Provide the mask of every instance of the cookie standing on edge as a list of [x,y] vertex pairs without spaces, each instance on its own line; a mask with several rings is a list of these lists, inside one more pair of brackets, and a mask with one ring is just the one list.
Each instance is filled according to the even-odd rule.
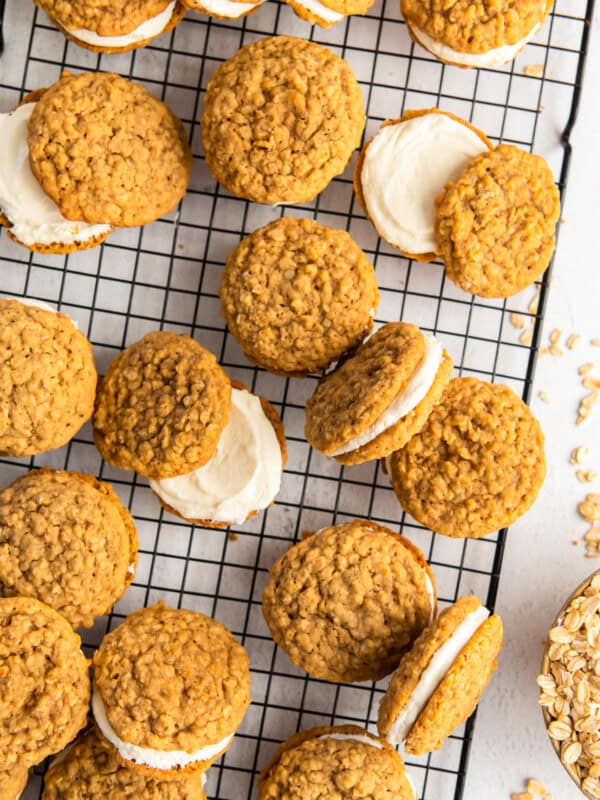
[[450,378],[453,362],[440,343],[431,334],[424,334],[414,325],[402,322],[385,324],[336,370],[322,379],[306,406],[305,435],[310,444],[325,455],[347,465],[356,464],[386,456],[402,446],[422,428]]
[[345,725],[333,727],[317,727],[295,734],[277,750],[270,765],[262,771],[259,781],[259,800],[326,800],[343,797],[348,800],[387,800],[416,800],[416,792],[405,770],[402,758],[387,742],[356,726]]
[[255,2],[246,2],[246,0],[181,0],[185,6],[191,10],[206,14],[217,19],[236,19],[250,14],[257,10],[266,0],[255,0]]
[[388,459],[388,468],[393,489],[403,509],[424,526],[437,533],[460,538],[480,538],[510,525],[526,512],[534,502],[545,478],[546,470],[543,433],[538,422],[523,401],[508,387],[465,377],[451,380],[423,429]]
[[263,595],[263,613],[273,639],[288,655],[293,663],[303,668],[311,676],[329,681],[352,682],[381,679],[395,668],[402,652],[431,621],[438,606],[433,575],[421,551],[399,534],[369,521],[356,521],[323,529],[291,547],[270,569],[270,579]]
[[137,611],[104,638],[93,659],[94,674],[93,711],[100,732],[113,747],[120,762],[148,776],[164,780],[206,770],[229,746],[250,702],[250,675],[248,654],[224,626],[203,614],[183,609],[173,609],[160,604]]
[[8,771],[37,765],[50,755],[64,748],[86,724],[90,693],[90,684],[87,661],[81,650],[81,640],[64,618],[52,609],[35,599],[21,598],[0,598],[0,692],[2,696],[2,708],[0,714],[0,771]]
[[298,377],[313,372],[320,372],[358,345],[371,330],[379,296],[374,268],[362,250],[345,231],[331,229],[312,220],[283,217],[272,222],[243,239],[228,257],[221,281],[220,292],[222,308],[229,329],[249,359],[276,374]]
[[442,612],[437,620],[421,634],[410,650],[402,658],[379,707],[378,732],[392,745],[405,744],[406,754],[421,755],[440,749],[446,737],[472,714],[484,690],[492,678],[503,642],[503,626],[500,617],[489,612],[475,596],[465,596]]
[[243,47],[216,70],[207,87],[201,121],[202,139],[207,165],[214,178],[233,194],[261,203],[301,203],[312,199],[345,169],[360,140],[365,121],[361,89],[349,65],[326,48],[311,42],[288,36],[264,37]]

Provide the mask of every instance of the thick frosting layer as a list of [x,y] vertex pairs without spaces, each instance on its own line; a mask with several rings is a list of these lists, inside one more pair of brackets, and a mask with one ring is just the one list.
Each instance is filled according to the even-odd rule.
[[57,205],[43,191],[30,169],[27,139],[27,125],[35,104],[28,103],[7,114],[0,114],[0,140],[2,144],[0,151],[0,208],[12,225],[11,232],[21,243],[31,246],[36,245],[69,244],[86,241],[110,232],[112,226],[69,221],[63,217]]
[[144,748],[127,743],[120,739],[109,723],[103,701],[97,690],[94,686],[92,701],[92,706],[95,720],[104,737],[113,745],[125,760],[154,769],[167,771],[185,767],[196,762],[206,761],[213,758],[226,748],[233,737],[233,734],[216,744],[207,746],[191,753],[177,750],[160,751],[149,748]]
[[342,21],[346,16],[329,8],[317,0],[294,0],[295,4],[301,6],[324,22],[331,23],[336,23]]
[[443,190],[446,182],[456,180],[472,157],[487,150],[487,145],[470,127],[444,114],[432,112],[382,127],[367,147],[361,173],[360,182],[368,214],[381,238],[409,254],[426,254],[436,252],[435,223],[435,199]]
[[221,435],[215,455],[206,465],[191,473],[178,477],[150,482],[151,488],[165,502],[185,518],[236,524],[242,524],[253,511],[259,511],[269,506],[279,491],[283,464],[281,449],[275,430],[264,412],[259,398],[249,392],[233,388],[230,420]]
[[436,594],[433,583],[430,577],[428,570],[424,568],[426,587],[428,595],[430,602],[430,608],[431,608],[429,621],[430,625],[433,620],[435,615],[436,601]]
[[176,0],[172,0],[166,8],[159,14],[147,20],[131,32],[127,34],[115,36],[100,36],[94,31],[86,29],[69,29],[68,33],[76,39],[89,45],[102,47],[113,48],[127,47],[160,35],[168,25],[173,15],[176,5]]
[[198,10],[217,16],[231,19],[240,17],[245,14],[252,11],[265,1],[261,0],[257,3],[237,2],[234,0],[196,0],[196,5]]
[[435,690],[445,676],[460,653],[490,614],[489,610],[483,606],[479,606],[476,610],[467,615],[463,621],[455,630],[451,636],[440,646],[423,672],[412,694],[396,719],[386,737],[387,741],[393,745],[399,745],[404,741]]
[[425,351],[423,360],[404,388],[375,422],[340,447],[327,453],[328,456],[336,456],[353,451],[374,439],[405,416],[421,402],[432,386],[443,357],[443,347],[432,335],[424,333]]

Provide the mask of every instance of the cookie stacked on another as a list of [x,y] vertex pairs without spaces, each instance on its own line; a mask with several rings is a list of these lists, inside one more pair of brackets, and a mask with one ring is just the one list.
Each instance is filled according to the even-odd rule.
[[312,25],[316,24],[324,28],[328,28],[342,21],[352,15],[364,15],[373,4],[375,0],[285,0],[292,8],[297,16]]
[[257,10],[266,0],[254,0],[254,2],[246,0],[180,0],[186,7],[194,11],[207,14],[212,17],[219,19],[236,19],[250,14]]

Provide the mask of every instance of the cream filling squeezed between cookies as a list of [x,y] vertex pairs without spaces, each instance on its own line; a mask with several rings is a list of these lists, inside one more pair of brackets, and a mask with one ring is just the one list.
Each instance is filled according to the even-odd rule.
[[11,224],[11,233],[24,245],[34,245],[71,244],[102,236],[111,231],[111,226],[70,221],[63,217],[58,207],[51,198],[47,196],[31,171],[29,157],[27,124],[36,103],[27,103],[12,112],[0,115],[0,139],[2,146],[0,157],[0,208]]
[[266,0],[260,0],[256,3],[238,2],[235,0],[196,0],[197,10],[203,12],[217,16],[232,19],[237,18],[258,8]]
[[159,14],[147,20],[128,34],[113,36],[102,36],[89,29],[66,29],[71,36],[80,41],[93,46],[112,48],[126,47],[160,35],[170,22],[176,7],[177,0],[172,0],[166,8]]
[[474,611],[467,615],[451,635],[438,649],[433,656],[429,664],[421,675],[417,684],[410,697],[400,712],[386,736],[387,741],[393,745],[399,745],[406,740],[413,726],[434,692],[445,676],[462,650],[489,616],[489,610],[481,605]]
[[327,23],[336,23],[342,21],[346,16],[329,8],[317,0],[294,0],[294,3],[304,8],[312,14]]
[[233,733],[218,743],[210,745],[190,753],[186,751],[174,750],[156,750],[152,748],[145,748],[124,742],[116,733],[108,721],[104,704],[99,692],[94,686],[92,701],[92,707],[95,720],[102,734],[117,750],[123,759],[141,765],[154,769],[168,771],[185,767],[191,764],[212,759],[225,749],[233,737]]
[[363,431],[340,447],[326,453],[330,457],[344,454],[353,451],[370,442],[386,430],[394,425],[416,407],[427,394],[432,386],[443,358],[443,346],[430,334],[424,333],[425,345],[425,351],[423,360],[404,388],[375,422]]
[[435,234],[435,199],[443,190],[446,182],[456,180],[472,157],[488,150],[488,145],[465,123],[459,122],[441,113],[432,112],[382,127],[367,147],[360,177],[362,191],[368,214],[379,235],[387,242],[410,254],[424,254],[435,253],[437,246]]
[[187,519],[197,519],[234,524],[242,524],[252,512],[262,510],[270,505],[279,491],[283,466],[282,452],[275,430],[264,412],[259,398],[249,392],[233,388],[230,420],[220,437],[216,453],[208,463],[194,472],[182,476],[149,482],[153,491],[166,503]]
[[337,734],[334,733],[330,734],[325,734],[318,737],[320,739],[347,740],[355,741],[364,744],[374,747],[381,750],[383,747],[382,743],[370,737],[358,734]]

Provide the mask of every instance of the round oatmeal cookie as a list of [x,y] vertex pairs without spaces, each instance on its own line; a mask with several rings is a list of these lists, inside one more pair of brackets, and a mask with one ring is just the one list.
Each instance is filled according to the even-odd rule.
[[288,655],[291,661],[313,677],[330,681],[351,682],[381,679],[395,668],[402,652],[430,622],[437,608],[434,579],[422,553],[402,536],[372,522],[356,519],[352,522],[323,529],[291,547],[270,569],[270,579],[263,595],[263,613],[273,639]]
[[37,598],[59,612],[75,627],[92,627],[95,617],[106,614],[123,594],[133,579],[137,562],[138,542],[133,520],[109,484],[99,482],[90,475],[44,468],[28,472],[7,488],[0,491],[0,595],[6,597],[23,596]]
[[544,437],[539,424],[527,406],[511,389],[472,378],[456,378],[448,384],[439,403],[433,410],[425,427],[389,459],[390,479],[397,498],[405,511],[434,532],[454,537],[478,538],[508,526],[525,513],[534,502],[545,478]]
[[511,145],[501,145],[496,148],[473,158],[456,182],[447,185],[443,194],[437,199],[436,234],[439,251],[444,261],[447,276],[459,287],[470,293],[485,297],[509,297],[521,291],[540,277],[547,268],[555,248],[555,232],[560,213],[560,199],[551,170],[543,158]]
[[375,0],[320,0],[325,7],[330,9],[335,12],[346,15],[365,15],[369,9],[373,5]]
[[204,776],[198,773],[175,780],[158,780],[145,776],[121,763],[115,758],[114,751],[98,733],[96,729],[91,729],[54,761],[45,776],[42,800],[104,800],[108,798],[130,798],[136,800],[207,800],[203,790]]
[[259,229],[243,240],[228,257],[220,288],[222,310],[230,330],[250,360],[277,374],[298,376],[321,371],[359,344],[371,329],[379,298],[374,268],[361,249],[345,231],[328,228],[312,220],[282,217]]
[[228,747],[250,704],[250,675],[248,654],[224,626],[203,614],[183,609],[173,609],[160,604],[137,611],[105,637],[93,658],[94,674],[93,710],[100,733],[115,747],[115,757],[122,763],[146,775],[168,779],[206,770]]
[[75,75],[65,72],[59,81],[46,91],[36,105],[30,118],[28,140],[32,173],[67,219],[124,226],[137,226],[153,221],[174,208],[185,193],[192,170],[192,158],[184,127],[165,104],[155,98],[143,87],[113,73],[86,73]]
[[0,797],[4,800],[18,800],[27,785],[29,777],[29,769],[20,767],[16,767],[7,771],[0,770]]
[[208,84],[201,123],[203,144],[208,168],[218,182],[234,194],[261,203],[303,202],[313,199],[333,178],[344,170],[360,140],[365,121],[361,89],[349,65],[326,48],[312,42],[286,36],[264,37],[243,47],[217,70]]
[[215,453],[220,435],[228,420],[231,400],[231,383],[213,355],[190,337],[163,331],[148,334],[122,352],[110,365],[99,386],[94,417],[94,440],[103,458],[116,467],[134,470],[142,476],[155,479],[174,477],[191,472],[208,462]]
[[0,682],[3,702],[0,706],[0,769],[7,771],[31,767],[65,747],[86,724],[90,693],[90,685],[87,660],[81,651],[81,640],[63,616],[34,598],[0,598]]
[[72,438],[92,415],[97,379],[91,344],[66,315],[32,306],[13,300],[0,299],[0,455],[18,457],[38,454],[62,446]]
[[[412,755],[422,755],[440,749],[445,739],[472,714],[483,692],[489,683],[498,664],[498,657],[503,644],[503,627],[501,618],[496,615],[490,616],[477,597],[465,596],[449,607],[423,632],[402,659],[379,706],[378,733],[392,744],[400,744],[405,740],[404,751]],[[455,642],[456,656],[444,658],[440,652],[442,646],[451,646]],[[422,694],[418,700],[414,699],[417,686]],[[406,712],[410,715],[408,719],[402,717]]]
[[262,771],[259,782],[259,800],[354,800],[415,800],[415,791],[405,772],[404,763],[399,754],[383,740],[356,726],[347,725],[331,727],[317,727],[296,734],[279,747],[270,765]]

